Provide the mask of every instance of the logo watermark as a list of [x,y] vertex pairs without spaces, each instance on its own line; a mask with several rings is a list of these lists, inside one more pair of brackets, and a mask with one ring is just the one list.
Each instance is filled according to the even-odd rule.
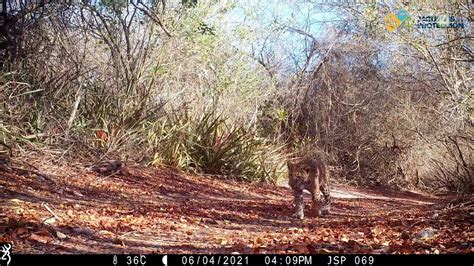
[[411,28],[415,27],[419,29],[444,29],[446,28],[461,29],[465,28],[465,24],[462,19],[457,17],[446,14],[436,15],[424,15],[412,17],[407,11],[402,9],[395,13],[389,13],[385,18],[385,24],[387,29],[392,32],[396,30],[401,27]]
[[6,261],[6,266],[9,266],[11,261],[11,254],[12,245],[8,243],[1,243],[0,246],[1,246],[0,250],[3,254],[0,258],[0,266],[4,266],[3,261]]

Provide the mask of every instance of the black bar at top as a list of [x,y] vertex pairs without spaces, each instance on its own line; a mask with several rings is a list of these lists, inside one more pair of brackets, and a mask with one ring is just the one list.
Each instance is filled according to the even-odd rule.
[[[468,266],[474,265],[474,256],[470,254],[414,255],[378,255],[366,254],[352,255],[336,254],[314,255],[285,255],[263,254],[253,255],[239,254],[232,255],[224,254],[195,254],[177,255],[169,254],[167,257],[167,266],[271,266],[314,266],[391,266],[420,265],[445,265]],[[20,254],[12,254],[10,266],[35,265],[82,265],[87,266],[91,265],[106,266],[163,266],[163,255],[153,254],[132,254],[128,255],[120,254],[102,254],[98,255],[94,254],[74,255],[42,255]],[[6,262],[0,260],[0,266],[6,266]]]

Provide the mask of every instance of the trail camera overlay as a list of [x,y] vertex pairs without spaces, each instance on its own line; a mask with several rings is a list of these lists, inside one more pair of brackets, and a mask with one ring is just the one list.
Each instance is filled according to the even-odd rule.
[[0,246],[0,255],[1,253],[0,262],[0,266],[9,266],[11,262],[11,258],[12,246],[10,243],[1,243]]

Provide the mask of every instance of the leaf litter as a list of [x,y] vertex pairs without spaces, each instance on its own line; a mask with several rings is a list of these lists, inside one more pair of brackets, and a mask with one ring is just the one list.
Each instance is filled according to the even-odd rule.
[[[454,196],[432,196],[420,194],[392,193],[385,195],[383,190],[374,189],[362,191],[345,185],[334,185],[340,194],[373,195],[366,197],[352,198],[336,197],[333,202],[332,213],[326,217],[308,217],[301,221],[291,218],[292,193],[289,188],[269,185],[243,183],[177,172],[171,169],[147,167],[130,167],[127,175],[114,175],[102,180],[92,172],[82,174],[80,178],[69,178],[77,175],[74,169],[63,169],[64,176],[58,178],[54,184],[46,183],[40,179],[5,172],[1,172],[0,187],[1,192],[0,241],[14,242],[15,252],[24,253],[230,253],[370,253],[416,254],[474,253],[472,217],[473,205],[460,205],[456,208],[445,208]],[[311,204],[308,196],[305,203]]]

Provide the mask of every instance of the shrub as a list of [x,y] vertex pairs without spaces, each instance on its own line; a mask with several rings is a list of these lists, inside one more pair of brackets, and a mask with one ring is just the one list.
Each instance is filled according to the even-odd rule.
[[170,118],[161,123],[157,123],[156,134],[150,134],[149,139],[156,148],[154,164],[163,163],[172,165],[182,169],[189,169],[195,172],[236,177],[240,180],[253,181],[265,181],[276,182],[282,174],[283,161],[280,152],[281,147],[260,138],[251,130],[242,125],[231,125],[213,110],[206,110],[197,119],[193,119],[187,114]]

